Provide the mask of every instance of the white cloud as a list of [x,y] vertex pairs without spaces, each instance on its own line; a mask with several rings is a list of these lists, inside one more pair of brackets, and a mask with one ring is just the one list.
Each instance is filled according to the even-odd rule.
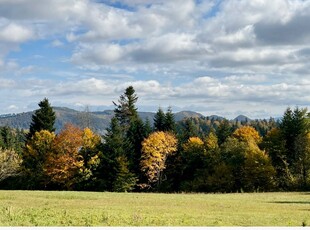
[[[242,112],[248,110],[259,115],[291,105],[310,105],[308,93],[310,73],[309,55],[310,23],[310,2],[299,0],[260,0],[244,1],[234,0],[212,1],[176,0],[172,1],[154,0],[126,0],[122,1],[110,0],[105,4],[95,0],[52,0],[48,1],[30,0],[1,0],[0,5],[0,78],[1,88],[6,90],[14,88],[19,95],[29,96],[29,100],[49,95],[60,101],[64,100],[68,103],[92,103],[110,105],[112,100],[116,100],[126,86],[132,84],[141,96],[141,105],[153,104],[157,105],[172,104],[181,108],[201,108],[206,111],[232,114],[238,106]],[[40,66],[48,52],[27,50],[43,58],[31,62],[23,54],[23,44],[31,40],[34,45],[37,39],[46,43],[53,58],[48,60],[53,64]],[[53,57],[57,52],[52,48],[62,46],[61,57]],[[13,50],[17,53],[16,58],[9,57]],[[20,108],[24,107],[16,103],[11,103],[6,106],[13,104]],[[63,70],[64,59],[69,60]],[[16,77],[25,76],[22,81]]]
[[30,39],[34,36],[31,30],[20,25],[13,23],[9,23],[11,24],[6,25],[1,28],[0,29],[0,42],[8,42],[19,43],[24,42]]
[[14,105],[10,105],[7,109],[10,111],[18,111],[19,107],[18,109],[18,106]]

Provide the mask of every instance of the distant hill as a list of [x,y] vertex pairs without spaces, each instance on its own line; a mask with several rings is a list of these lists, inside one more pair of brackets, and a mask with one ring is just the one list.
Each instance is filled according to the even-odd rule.
[[176,121],[180,121],[184,119],[185,118],[191,117],[195,118],[198,118],[205,117],[201,114],[196,112],[190,111],[180,111],[182,112],[178,112],[174,114],[175,118]]
[[233,121],[243,122],[250,121],[252,120],[246,116],[242,115],[237,116],[234,120],[233,118]]
[[212,116],[208,116],[209,120],[216,120],[221,121],[225,119],[225,118],[220,116],[214,115],[210,115]]
[[[56,132],[59,132],[66,123],[71,123],[78,126],[83,127],[90,126],[95,132],[103,134],[107,127],[109,127],[110,121],[114,114],[113,110],[98,111],[92,112],[87,113],[64,107],[52,107],[56,115],[56,119],[55,124]],[[10,114],[0,115],[0,126],[8,126],[13,128],[17,128],[21,129],[28,130],[30,126],[32,116],[34,111],[16,114]],[[188,117],[204,117],[202,114],[190,111],[182,111],[174,114],[176,121],[180,121]],[[142,120],[148,119],[152,126],[155,113],[151,112],[138,112]]]

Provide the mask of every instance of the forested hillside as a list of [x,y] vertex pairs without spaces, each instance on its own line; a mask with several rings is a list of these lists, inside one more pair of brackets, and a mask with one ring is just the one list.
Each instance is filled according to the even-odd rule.
[[[83,127],[88,126],[92,128],[96,132],[102,135],[109,126],[111,119],[114,115],[113,110],[97,111],[93,112],[87,111],[79,111],[63,107],[52,107],[56,114],[56,119],[55,124],[56,132],[58,132],[63,128],[66,123],[70,123],[79,126]],[[8,126],[12,128],[19,129],[28,130],[30,126],[32,116],[34,111],[30,112],[26,112],[17,114],[9,114],[0,116],[0,127]],[[175,114],[175,120],[180,121],[185,118],[192,117],[202,117],[204,116],[196,112],[186,111],[182,111]],[[148,119],[152,125],[155,113],[149,112],[138,112],[138,113],[142,120]]]
[[[177,192],[241,192],[291,190],[310,190],[310,116],[306,108],[287,108],[281,120],[252,120],[242,115],[231,121],[217,116],[205,117],[193,112],[174,113],[170,107],[164,112],[160,107],[155,114],[147,113],[139,113],[136,104],[138,97],[133,87],[129,86],[114,104],[116,108],[112,111],[78,113],[74,110],[50,107],[47,97],[39,103],[39,109],[32,113],[28,132],[6,126],[0,129],[0,187],[10,189],[34,189],[110,191],[130,191]],[[104,120],[108,122],[106,132],[102,133],[93,127]],[[57,126],[62,128],[56,132]],[[58,119],[63,116],[61,123]]]

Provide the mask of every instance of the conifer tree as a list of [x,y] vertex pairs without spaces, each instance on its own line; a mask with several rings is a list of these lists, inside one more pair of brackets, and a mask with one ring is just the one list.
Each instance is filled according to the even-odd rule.
[[176,132],[175,131],[175,122],[174,113],[173,115],[171,107],[169,107],[165,115],[164,126],[164,131]]
[[36,132],[38,132],[42,130],[46,130],[50,132],[54,132],[55,130],[54,125],[56,118],[55,112],[53,110],[47,98],[44,98],[43,100],[39,102],[38,106],[39,104],[40,109],[36,110],[32,117],[32,120],[29,133],[27,137],[28,141],[35,133]]
[[157,131],[164,131],[165,129],[165,114],[161,108],[160,107],[154,117],[154,130]]
[[114,102],[113,103],[116,107],[114,110],[115,116],[118,120],[120,124],[124,128],[126,132],[130,126],[130,122],[138,117],[137,109],[135,105],[136,101],[137,103],[138,98],[133,87],[131,86],[130,86],[126,88],[125,92],[121,95],[119,101],[118,99],[118,104]]

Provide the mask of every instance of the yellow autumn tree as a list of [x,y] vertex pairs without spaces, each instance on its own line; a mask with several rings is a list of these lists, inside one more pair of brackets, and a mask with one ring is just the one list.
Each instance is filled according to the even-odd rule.
[[86,128],[83,130],[82,141],[83,139],[82,148],[80,148],[79,153],[83,158],[84,161],[83,174],[85,180],[90,179],[93,175],[95,170],[96,170],[100,163],[100,153],[99,148],[98,148],[101,142],[101,140],[100,136],[95,134],[90,128]]
[[166,166],[166,160],[168,156],[174,153],[177,149],[177,140],[175,136],[168,132],[164,132],[160,131],[158,132],[154,132],[149,135],[142,143],[142,153],[140,165],[142,170],[147,177],[150,184],[157,182],[159,185],[162,180],[162,173]]
[[42,130],[35,133],[28,142],[27,142],[22,155],[23,160],[22,165],[23,170],[29,180],[27,183],[29,188],[40,188],[44,184],[46,179],[44,169],[45,162],[48,157],[52,152],[52,148],[55,137],[54,133],[46,130]]
[[17,176],[21,172],[20,168],[22,160],[20,156],[14,151],[0,148],[0,182],[10,177]]
[[218,142],[218,138],[214,132],[210,132],[206,138],[205,141],[206,150],[209,151],[213,152],[217,150],[218,150],[219,147]]
[[262,139],[258,132],[253,127],[249,126],[243,126],[234,131],[236,132],[234,132],[232,135],[232,136],[240,141],[249,141],[253,140],[256,144],[260,143]]
[[275,183],[274,177],[275,179],[276,172],[273,166],[270,158],[266,152],[260,149],[254,141],[248,143],[248,147],[246,148],[244,166],[244,175],[243,182],[244,186],[247,191],[251,191],[268,190],[274,187]]
[[183,145],[183,148],[185,152],[202,151],[204,150],[204,142],[198,137],[190,137],[187,142]]

